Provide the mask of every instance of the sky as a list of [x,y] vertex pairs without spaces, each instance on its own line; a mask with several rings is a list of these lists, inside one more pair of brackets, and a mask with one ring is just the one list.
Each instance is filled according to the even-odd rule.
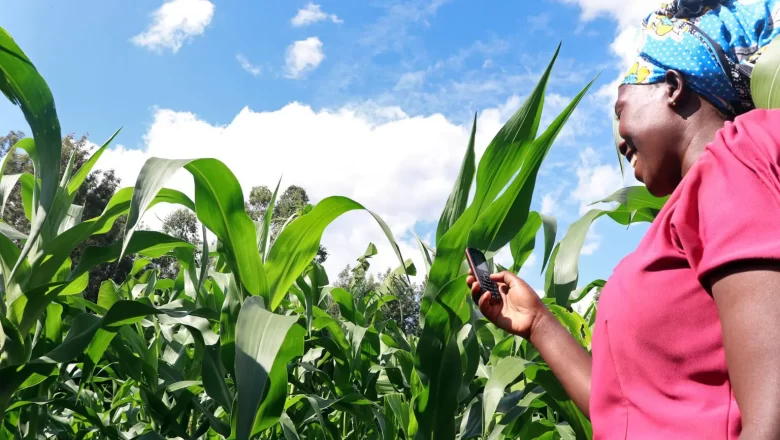
[[[471,0],[270,1],[266,0],[73,0],[68,2],[0,0],[4,12],[0,25],[10,33],[43,75],[53,92],[63,133],[88,134],[91,143],[102,144],[118,127],[123,129],[96,168],[114,169],[125,187],[132,185],[147,158],[220,158],[235,173],[246,195],[254,185],[304,186],[314,203],[333,194],[350,197],[377,213],[390,225],[405,258],[413,258],[421,275],[425,269],[413,234],[435,248],[436,224],[459,170],[475,113],[477,118],[476,150],[478,158],[506,120],[518,109],[537,82],[559,43],[563,44],[547,88],[542,129],[598,74],[597,80],[553,146],[540,171],[531,208],[558,219],[558,239],[594,203],[626,185],[637,185],[630,168],[621,176],[611,130],[611,114],[618,80],[632,56],[632,35],[644,14],[658,4],[651,0]],[[379,271],[399,265],[379,226],[367,212],[351,212],[336,220],[326,231],[322,243],[330,253],[325,265],[331,278],[362,254],[370,241],[379,249],[371,267]],[[587,236],[580,262],[581,285],[598,278],[607,279],[618,262],[635,248],[648,226],[622,227],[605,218],[598,220]],[[538,291],[544,284],[540,275],[543,243],[540,230],[536,248],[520,274]],[[29,129],[19,109],[4,100],[0,105],[0,132]],[[155,228],[175,206],[162,204],[145,215],[143,222]],[[193,194],[192,178],[184,171],[175,175],[167,186]],[[509,266],[512,257],[504,249],[496,260]]]

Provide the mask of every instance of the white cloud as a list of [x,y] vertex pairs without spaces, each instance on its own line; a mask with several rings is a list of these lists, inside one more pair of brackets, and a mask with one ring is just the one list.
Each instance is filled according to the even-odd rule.
[[298,10],[297,14],[291,19],[291,24],[296,27],[306,26],[320,21],[329,20],[335,23],[339,24],[344,22],[336,15],[323,12],[320,5],[310,2],[305,5],[305,7]]
[[239,63],[242,69],[254,76],[259,76],[262,72],[261,67],[252,64],[243,54],[239,53],[236,57],[236,59]]
[[206,28],[212,20],[215,6],[208,0],[167,0],[161,7],[152,13],[153,20],[148,29],[144,32],[133,37],[131,41],[135,44],[160,53],[167,49],[175,53],[181,48],[184,42],[204,33]]
[[[495,262],[509,269],[514,263],[510,248],[508,245],[503,248],[493,257]],[[536,254],[532,253],[525,261],[522,267],[519,276],[526,276],[532,273],[529,271],[536,266],[537,258]]]
[[557,195],[550,193],[548,193],[543,196],[541,204],[541,214],[550,215],[554,215],[558,210],[558,206]]
[[[580,153],[580,162],[577,169],[578,185],[571,195],[572,199],[580,203],[580,214],[583,214],[591,208],[589,205],[608,196],[624,186],[624,180],[621,175],[619,167],[602,164],[601,163],[597,154],[592,148],[588,147]],[[631,174],[629,169],[626,174]]]
[[421,87],[425,78],[426,71],[422,70],[421,71],[409,72],[403,74],[399,79],[394,88],[394,90],[406,90]]
[[591,255],[601,246],[602,237],[597,233],[595,229],[595,225],[591,225],[591,226],[587,232],[585,242],[580,253],[582,255]]
[[613,105],[617,94],[617,89],[624,73],[624,70],[628,68],[635,58],[637,48],[635,38],[640,27],[641,21],[651,12],[660,6],[661,0],[558,0],[564,3],[579,5],[582,11],[580,19],[585,23],[599,17],[607,17],[617,22],[615,38],[610,45],[611,52],[619,58],[615,67],[621,71],[618,78],[611,83],[602,87],[597,93],[597,97],[610,103],[609,106]]
[[286,66],[287,76],[291,78],[299,78],[318,67],[325,57],[323,50],[323,44],[318,37],[310,37],[304,40],[296,41],[287,48],[286,59]]
[[438,9],[452,0],[411,0],[400,2],[386,2],[382,5],[387,11],[378,21],[368,26],[359,42],[365,46],[371,47],[375,54],[390,50],[401,52],[405,50],[407,45],[413,38],[410,34],[410,29],[418,24],[426,27],[430,26],[428,19],[436,15]]
[[[470,127],[455,125],[439,114],[409,118],[399,109],[368,106],[315,111],[305,105],[291,103],[278,110],[259,112],[244,107],[227,125],[215,125],[191,113],[158,108],[144,140],[144,150],[135,150],[118,147],[106,151],[97,167],[104,169],[115,169],[124,186],[132,186],[143,164],[148,157],[179,158],[214,157],[224,162],[237,177],[246,195],[253,186],[264,185],[272,187],[283,173],[282,188],[295,184],[306,188],[314,204],[326,196],[339,195],[350,197],[377,213],[387,222],[400,243],[404,257],[413,259],[423,276],[424,271],[418,248],[410,232],[417,222],[435,224],[459,170],[462,150],[451,146],[467,144]],[[331,253],[325,265],[332,276],[361,255],[370,241],[377,245],[380,254],[371,262],[374,269],[381,270],[398,265],[382,231],[367,212],[351,212],[336,220],[325,232],[323,243]],[[478,118],[477,155],[481,154],[502,123],[500,110],[484,111]],[[192,178],[185,170],[174,175],[167,185],[193,196]],[[163,204],[156,207],[142,219],[151,227],[160,227],[157,217],[162,218],[175,207]]]
[[[621,188],[630,185],[642,185],[634,177],[631,167],[626,169],[625,175],[621,176],[619,166],[614,166],[602,164],[598,155],[592,148],[588,147],[580,153],[579,163],[577,169],[578,185],[572,193],[571,199],[579,203],[579,214],[582,215],[594,208],[607,209],[611,204],[591,204],[605,198]],[[586,239],[580,255],[592,255],[600,246],[602,238],[595,230],[595,225],[592,225],[586,235]]]
[[579,5],[582,10],[581,16],[581,20],[586,21],[590,21],[599,17],[606,17],[614,19],[618,24],[620,30],[633,26],[638,26],[642,19],[651,11],[661,5],[661,0],[558,0],[564,3]]

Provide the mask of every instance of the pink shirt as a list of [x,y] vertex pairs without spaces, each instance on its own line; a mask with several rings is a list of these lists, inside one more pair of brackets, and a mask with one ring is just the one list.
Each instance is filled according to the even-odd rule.
[[749,258],[780,260],[780,111],[754,110],[725,125],[673,193],[635,251],[621,261],[603,289],[599,303],[592,344],[593,366],[590,410],[595,440],[632,439],[720,439],[737,440],[741,429],[741,417],[728,376],[718,313],[715,302],[705,287],[709,274],[728,263]]

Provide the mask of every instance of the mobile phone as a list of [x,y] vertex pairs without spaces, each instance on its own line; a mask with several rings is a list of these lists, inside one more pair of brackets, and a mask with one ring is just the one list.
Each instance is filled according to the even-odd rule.
[[467,260],[473,275],[478,281],[483,292],[487,291],[490,292],[490,303],[493,305],[497,304],[501,302],[501,297],[498,291],[498,286],[490,277],[491,273],[489,269],[485,255],[479,250],[472,248],[466,248],[465,252]]

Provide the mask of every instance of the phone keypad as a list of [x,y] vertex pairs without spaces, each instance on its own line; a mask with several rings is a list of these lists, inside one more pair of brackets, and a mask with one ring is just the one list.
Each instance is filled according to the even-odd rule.
[[490,300],[491,304],[495,304],[501,301],[501,297],[498,292],[498,287],[496,283],[492,280],[488,274],[484,273],[480,273],[478,276],[478,280],[480,284],[481,290],[490,292],[491,296]]

